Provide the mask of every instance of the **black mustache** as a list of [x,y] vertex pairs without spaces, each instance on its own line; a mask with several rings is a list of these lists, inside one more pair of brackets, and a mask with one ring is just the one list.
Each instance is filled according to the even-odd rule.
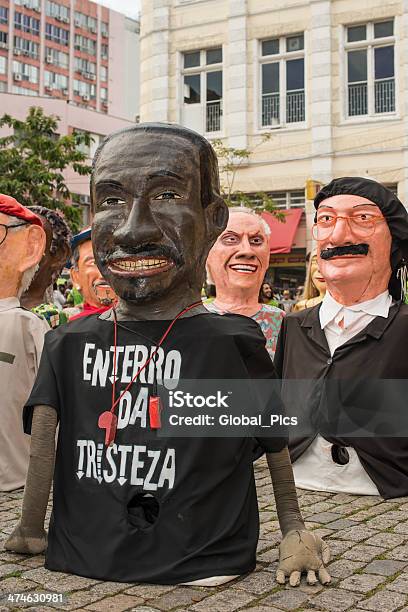
[[359,244],[346,245],[330,248],[325,249],[320,251],[320,257],[325,260],[338,256],[349,255],[367,255],[369,248],[368,244],[363,243]]
[[107,255],[105,261],[109,262],[118,259],[125,259],[131,257],[151,257],[160,258],[160,257],[172,260],[178,266],[184,264],[184,258],[175,248],[168,245],[159,244],[159,245],[151,243],[139,246],[140,247],[131,247],[125,251],[123,249],[119,249]]

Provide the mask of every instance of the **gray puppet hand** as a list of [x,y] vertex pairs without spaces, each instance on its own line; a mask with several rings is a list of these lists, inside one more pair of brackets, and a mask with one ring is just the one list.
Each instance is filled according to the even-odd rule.
[[21,526],[21,523],[18,523],[12,533],[6,541],[4,546],[6,550],[24,554],[39,554],[45,551],[47,547],[47,535],[44,530],[40,533],[30,533]]
[[318,536],[306,530],[295,530],[288,533],[281,542],[279,550],[279,562],[276,577],[277,582],[281,584],[285,584],[287,576],[291,586],[299,586],[302,572],[307,573],[307,583],[311,585],[316,584],[319,579],[322,584],[326,584],[330,582],[331,578],[324,566],[330,559],[330,550],[328,545]]

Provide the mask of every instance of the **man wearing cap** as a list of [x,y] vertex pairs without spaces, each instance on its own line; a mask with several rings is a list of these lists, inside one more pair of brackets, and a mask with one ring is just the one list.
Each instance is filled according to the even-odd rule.
[[408,306],[400,299],[405,293],[406,263],[408,259],[408,214],[401,202],[389,189],[371,179],[345,177],[334,180],[323,188],[315,198],[316,213],[313,234],[317,244],[318,264],[327,286],[327,292],[321,304],[285,318],[278,343],[275,364],[278,374],[283,380],[283,393],[288,407],[297,410],[301,422],[311,424],[310,430],[289,442],[296,483],[300,488],[383,496],[389,498],[408,495],[408,438],[403,437],[404,423],[395,414],[404,415],[404,393],[398,393],[408,372],[407,336],[408,332]]
[[29,458],[30,437],[24,434],[21,423],[23,407],[29,395],[37,373],[45,334],[48,329],[46,321],[20,307],[19,298],[28,287],[36,271],[45,249],[45,235],[40,218],[17,202],[14,198],[0,194],[0,387],[1,391],[0,412],[1,423],[0,432],[0,491],[9,491],[22,487],[25,481]]
[[91,228],[89,227],[83,230],[73,238],[71,245],[72,247],[72,258],[71,279],[76,290],[80,291],[84,299],[81,312],[70,317],[70,321],[93,314],[99,314],[106,311],[113,303],[116,299],[114,292],[101,275],[95,263],[91,239]]

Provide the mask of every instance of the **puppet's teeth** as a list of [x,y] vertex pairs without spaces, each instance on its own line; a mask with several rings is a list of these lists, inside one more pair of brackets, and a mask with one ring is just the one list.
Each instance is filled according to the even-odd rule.
[[168,261],[164,259],[159,259],[147,258],[149,259],[130,260],[116,261],[114,265],[118,268],[128,271],[137,271],[147,269],[164,267],[168,265]]

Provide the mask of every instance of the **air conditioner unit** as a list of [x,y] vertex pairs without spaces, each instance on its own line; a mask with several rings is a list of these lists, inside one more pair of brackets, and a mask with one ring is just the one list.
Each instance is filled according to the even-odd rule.
[[90,96],[86,94],[82,96],[82,100],[85,101],[89,102],[90,100]]
[[63,17],[61,18],[62,22],[63,22],[68,24],[69,22],[69,18],[67,17]]
[[25,50],[23,50],[23,54],[24,56],[28,56],[30,55],[29,51]]
[[45,91],[50,92],[52,92],[52,87],[50,86],[45,86]]
[[79,203],[85,205],[89,205],[90,203],[90,198],[88,195],[82,194],[79,197]]
[[61,16],[60,15],[56,15],[54,16],[55,20],[56,20],[61,22],[62,20]]
[[90,29],[89,27],[89,31],[94,34],[98,33],[97,32],[97,29],[95,27],[91,27]]
[[14,51],[14,55],[18,56],[22,54],[22,51],[19,49],[15,49]]
[[66,96],[69,95],[69,90],[67,88],[63,88],[65,89],[62,89],[62,94]]
[[79,44],[75,44],[74,46],[75,50],[81,50],[81,46]]
[[3,49],[7,49],[8,47],[6,42],[4,42],[0,41],[0,48]]
[[14,73],[13,77],[15,81],[22,81],[22,75],[19,73]]
[[96,81],[96,75],[91,73],[89,75],[90,80],[95,81]]
[[51,55],[47,55],[46,58],[46,62],[47,64],[51,64],[55,63],[53,61],[53,56]]
[[75,18],[74,25],[77,27],[81,27],[81,21],[76,19]]

